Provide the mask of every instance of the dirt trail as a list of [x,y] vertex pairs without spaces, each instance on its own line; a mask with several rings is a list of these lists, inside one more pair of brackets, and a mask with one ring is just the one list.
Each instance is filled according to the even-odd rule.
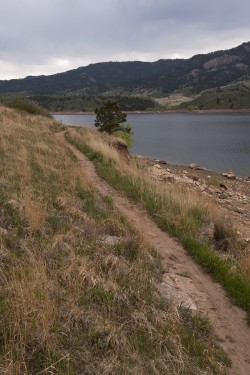
[[204,273],[200,266],[191,258],[187,254],[181,245],[174,239],[170,238],[168,234],[160,230],[154,222],[142,208],[111,187],[104,181],[97,176],[94,166],[85,156],[74,147],[66,142],[64,138],[64,134],[60,133],[57,137],[68,146],[77,158],[84,171],[84,173],[96,189],[103,195],[107,195],[112,196],[114,204],[120,212],[132,222],[134,226],[146,236],[159,253],[162,259],[163,268],[165,272],[163,276],[163,281],[161,286],[166,295],[178,303],[182,303],[207,315],[214,325],[216,334],[222,347],[232,362],[232,367],[229,371],[229,375],[250,375],[250,329],[245,320],[245,313],[240,309],[232,304],[223,289],[218,283],[214,282],[210,276]]

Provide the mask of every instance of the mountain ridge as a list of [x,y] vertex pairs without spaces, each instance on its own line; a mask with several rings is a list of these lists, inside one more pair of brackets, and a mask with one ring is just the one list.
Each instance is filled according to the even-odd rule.
[[84,91],[90,94],[102,93],[119,88],[133,93],[138,90],[157,91],[164,94],[168,94],[176,90],[185,90],[191,93],[198,93],[203,90],[222,86],[243,79],[250,76],[250,42],[246,42],[238,46],[230,49],[211,52],[207,54],[197,54],[188,59],[160,59],[154,62],[131,61],[119,62],[104,62],[91,64],[64,72],[58,73],[52,75],[30,76],[21,79],[3,80],[0,81],[0,94],[13,93],[20,93],[28,95],[33,94],[46,94],[79,91]]

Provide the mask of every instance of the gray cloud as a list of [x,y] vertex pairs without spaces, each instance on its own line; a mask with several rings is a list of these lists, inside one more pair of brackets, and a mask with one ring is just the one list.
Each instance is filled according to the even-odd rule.
[[31,74],[49,74],[85,65],[92,62],[112,60],[131,60],[138,59],[152,61],[160,58],[189,57],[196,53],[202,53],[224,48],[230,48],[250,39],[250,26],[249,22],[250,4],[248,0],[240,0],[236,2],[231,0],[211,0],[207,2],[192,0],[70,0],[0,0],[0,79],[22,77]]

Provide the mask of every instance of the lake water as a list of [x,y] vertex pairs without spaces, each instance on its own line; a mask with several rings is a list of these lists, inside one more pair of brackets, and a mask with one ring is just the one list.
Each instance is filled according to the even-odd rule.
[[[132,126],[134,133],[134,142],[131,152],[152,158],[165,160],[171,164],[187,165],[191,163],[196,163],[211,170],[219,172],[233,171],[238,175],[244,177],[250,175],[250,113],[207,114],[195,113],[177,113],[157,114],[135,114],[127,116],[127,120]],[[55,115],[56,120],[68,125],[94,125],[95,115]]]

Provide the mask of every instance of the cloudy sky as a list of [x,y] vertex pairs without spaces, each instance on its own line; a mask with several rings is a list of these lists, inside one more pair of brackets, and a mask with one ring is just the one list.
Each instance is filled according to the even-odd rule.
[[195,54],[233,47],[250,40],[250,0],[244,0],[143,0],[0,0],[0,79],[6,79],[24,77],[29,75],[52,74],[96,62],[133,60],[154,61],[161,58],[190,57]]

